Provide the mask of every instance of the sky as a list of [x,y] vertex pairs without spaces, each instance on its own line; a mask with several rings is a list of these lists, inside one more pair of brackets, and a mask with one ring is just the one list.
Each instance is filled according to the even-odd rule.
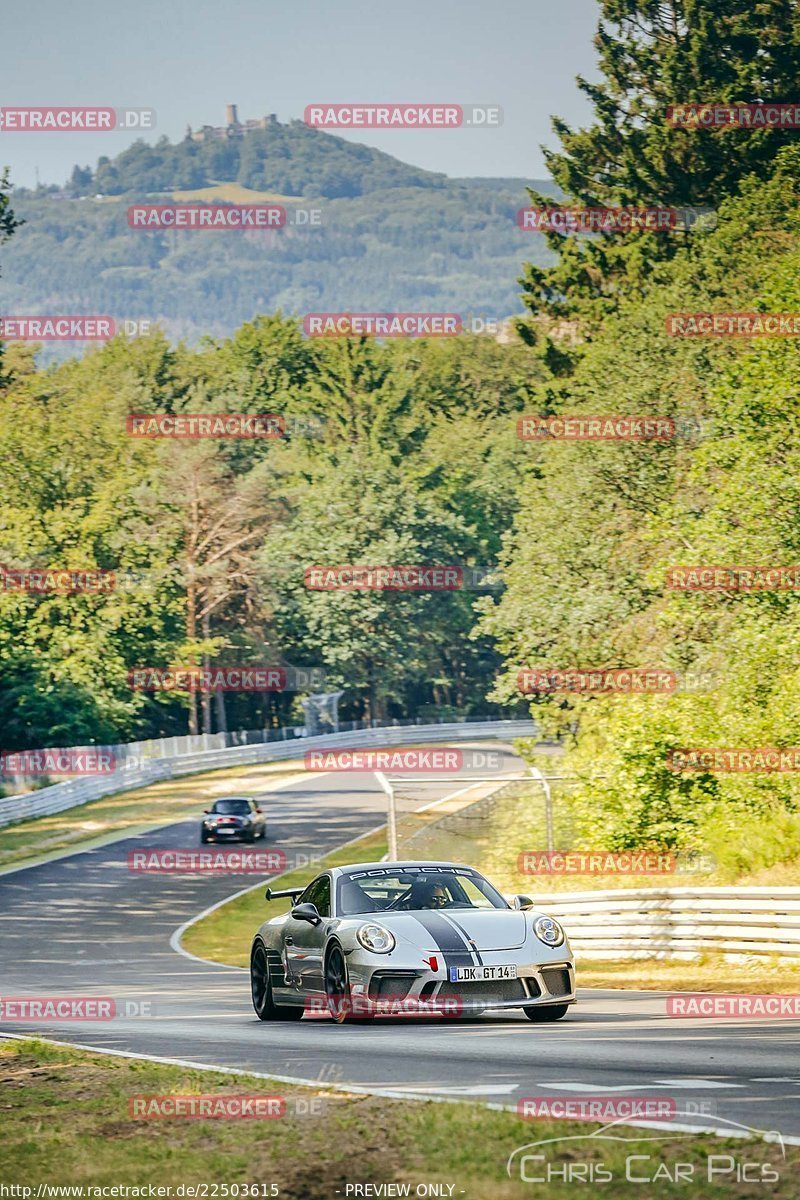
[[[364,130],[342,136],[374,146],[406,162],[453,176],[519,176],[538,179],[547,174],[539,143],[556,147],[549,116],[556,113],[574,126],[588,121],[589,105],[574,83],[577,74],[596,79],[596,52],[591,42],[600,12],[596,0],[409,0],[398,3],[358,0],[137,0],[113,5],[104,0],[29,0],[4,19],[0,69],[2,106],[96,106],[152,108],[156,111],[156,130],[146,140],[183,138],[186,126],[223,125],[226,103],[237,103],[240,120],[274,112],[282,122],[301,117],[308,103],[392,101],[498,105],[503,109],[503,125],[493,129]],[[130,132],[28,132],[0,130],[0,167],[9,166],[13,184],[28,187],[41,183],[64,183],[75,163],[95,165],[99,155],[115,156],[134,139]]]

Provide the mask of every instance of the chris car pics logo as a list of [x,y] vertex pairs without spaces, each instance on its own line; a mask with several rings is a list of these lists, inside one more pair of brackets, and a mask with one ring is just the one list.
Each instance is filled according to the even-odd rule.
[[624,1115],[590,1133],[542,1139],[518,1147],[508,1158],[506,1168],[509,1177],[530,1184],[591,1184],[626,1183],[646,1187],[658,1185],[675,1189],[675,1194],[697,1197],[708,1193],[696,1190],[701,1185],[737,1185],[737,1195],[742,1184],[764,1186],[764,1195],[770,1195],[767,1185],[779,1182],[786,1158],[783,1138],[777,1130],[759,1130],[719,1116],[713,1121],[717,1133],[722,1125],[740,1145],[730,1150],[730,1143],[718,1146],[712,1137],[698,1154],[687,1152],[686,1132],[669,1132],[669,1123],[687,1117],[679,1109],[669,1114],[663,1132],[618,1128],[631,1122],[632,1116]]

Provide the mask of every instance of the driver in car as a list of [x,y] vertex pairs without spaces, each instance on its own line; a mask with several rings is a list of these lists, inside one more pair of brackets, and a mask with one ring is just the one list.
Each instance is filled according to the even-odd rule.
[[407,904],[408,909],[437,909],[449,905],[449,897],[444,887],[439,883],[425,879],[414,881],[410,891]]

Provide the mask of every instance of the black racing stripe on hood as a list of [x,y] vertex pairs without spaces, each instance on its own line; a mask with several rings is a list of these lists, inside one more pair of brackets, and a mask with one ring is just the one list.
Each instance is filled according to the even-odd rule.
[[447,967],[471,966],[475,965],[469,945],[465,937],[438,913],[431,910],[415,911],[413,916],[433,938],[439,951],[443,954]]
[[475,958],[478,965],[483,965],[483,960],[480,953],[477,949],[464,928],[449,912],[440,914],[449,922],[457,928],[463,936]]

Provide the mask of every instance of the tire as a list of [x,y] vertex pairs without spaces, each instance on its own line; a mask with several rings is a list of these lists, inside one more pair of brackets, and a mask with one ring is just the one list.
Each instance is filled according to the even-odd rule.
[[252,844],[255,840],[255,834],[252,830],[243,835],[243,841],[248,844]]
[[200,839],[201,844],[207,844],[209,840],[208,836],[205,832],[201,832]]
[[250,973],[252,1002],[256,1014],[261,1021],[278,1020],[298,1020],[304,1015],[302,1006],[291,1006],[275,1005],[273,998],[269,959],[263,943],[259,942],[253,947],[251,955]]
[[367,1015],[354,1015],[352,998],[344,954],[339,945],[335,943],[330,949],[325,961],[324,979],[328,1010],[334,1021],[339,1024],[348,1023],[363,1023],[372,1019]]
[[546,1005],[535,1007],[527,1007],[523,1009],[526,1016],[529,1020],[539,1023],[552,1022],[559,1020],[565,1016],[570,1005],[564,1004],[558,1005]]

